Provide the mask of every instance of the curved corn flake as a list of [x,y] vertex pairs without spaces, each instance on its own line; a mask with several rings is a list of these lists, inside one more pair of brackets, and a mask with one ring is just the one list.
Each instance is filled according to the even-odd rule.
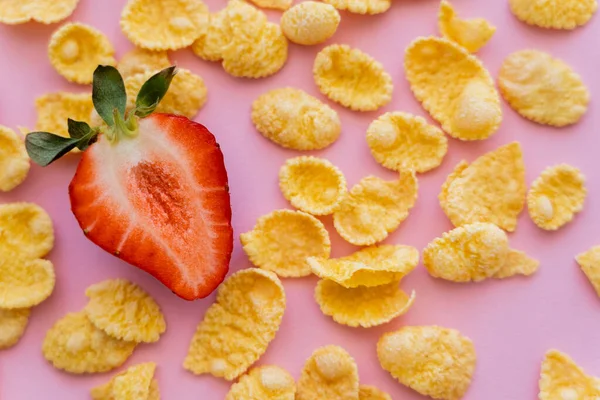
[[442,36],[458,44],[468,50],[469,52],[474,53],[481,49],[492,37],[497,28],[484,18],[462,19],[458,16],[450,2],[442,0],[440,6],[438,17],[438,25]]
[[294,379],[286,370],[277,366],[268,365],[251,369],[247,374],[242,376],[237,383],[234,383],[224,400],[295,400],[296,387]]
[[391,396],[387,393],[382,391],[374,386],[366,385],[360,385],[359,390],[359,400],[392,400]]
[[441,163],[447,151],[448,146],[447,139],[443,132],[435,126],[428,124],[424,118],[401,112],[389,112],[381,116],[370,124],[367,130],[367,143],[375,160],[385,167],[396,171],[407,170],[413,170],[417,172],[425,172],[438,167]]
[[306,261],[307,257],[316,257],[329,258],[331,247],[329,235],[323,224],[318,219],[301,211],[277,210],[259,218],[253,229],[240,235],[242,245],[252,264],[262,269],[275,272],[278,276],[287,277],[300,277],[309,275],[311,271],[310,267]]
[[597,0],[509,0],[511,10],[518,19],[528,24],[538,26],[543,28],[564,29],[572,29],[585,24],[590,20],[598,8],[598,4]]
[[32,307],[39,304],[49,297],[54,289],[55,281],[55,275],[53,266],[51,262],[46,260],[14,257],[0,257],[0,308],[6,309],[25,308]]
[[97,329],[90,321],[84,311],[76,313],[70,313],[55,323],[47,333],[43,343],[42,350],[44,357],[57,368],[75,374],[106,372],[122,365],[132,353],[138,343],[118,340]]
[[[191,48],[196,55],[201,58],[208,61],[222,61],[222,50],[227,42],[225,21],[227,9],[224,9],[216,13],[210,14],[208,27],[199,38],[195,40]],[[232,4],[231,1],[228,6]]]
[[159,387],[158,382],[156,379],[152,379],[150,386],[149,394],[147,400],[160,400],[160,391]]
[[332,100],[355,111],[373,111],[390,102],[392,97],[393,85],[391,77],[384,69],[383,65],[364,52],[346,45],[339,45],[335,44],[326,47],[317,54],[313,67],[314,80],[322,93]]
[[405,314],[413,304],[416,296],[414,290],[410,297],[399,288],[398,281],[380,286],[368,287],[361,286],[354,288],[346,288],[330,280],[320,280],[315,290],[315,299],[324,314],[332,317],[337,323],[354,327],[362,326],[366,328],[384,324],[401,315]]
[[6,309],[0,308],[0,350],[7,349],[17,344],[24,333],[28,323],[30,313],[30,309],[26,308],[22,309]]
[[595,246],[584,252],[576,255],[576,260],[579,265],[586,276],[594,288],[600,298],[600,246]]
[[[182,115],[189,118],[193,118],[205,104],[207,99],[207,89],[202,78],[188,70],[184,69],[179,69],[172,81],[168,91],[156,108],[156,112]],[[132,109],[135,105],[135,100],[139,91],[144,83],[158,71],[149,71],[143,74],[136,74],[125,79],[125,84],[128,100],[128,108]]]
[[426,269],[432,276],[456,282],[480,281],[493,276],[501,269],[506,262],[509,252],[508,239],[506,233],[495,225],[487,223],[474,223],[457,228],[443,234],[441,238],[434,239],[423,251],[423,262]]
[[598,378],[586,374],[584,370],[575,363],[568,355],[557,350],[551,349],[546,354],[542,363],[539,384],[539,400],[580,399],[593,399],[600,396],[600,387]]
[[364,248],[348,256],[335,259],[328,259],[309,257],[307,261],[311,268],[313,273],[321,278],[332,281],[346,288],[355,288],[359,286],[374,287],[400,281],[405,276],[409,274],[417,265],[419,261],[419,251],[411,246],[397,245],[378,245]]
[[140,48],[134,48],[121,57],[121,58],[118,62],[117,67],[123,79],[138,74],[144,74],[151,70],[155,72],[167,68],[172,64],[166,51],[152,51]]
[[137,342],[155,342],[159,340],[160,336],[166,329],[166,323],[159,306],[149,294],[136,284],[123,279],[111,279],[92,285],[86,289],[86,296],[90,299],[84,309],[89,319],[97,328],[102,330],[111,336],[121,340]]
[[505,262],[502,266],[493,276],[494,278],[501,279],[507,278],[516,275],[520,275],[529,276],[536,272],[539,266],[539,261],[528,256],[525,252],[513,249],[509,249],[509,251]]
[[359,378],[356,364],[354,360],[343,348],[334,345],[330,345],[319,348],[313,352],[306,362],[303,368],[297,384],[297,389],[296,400],[332,399],[341,400],[358,400],[359,388]]
[[341,132],[341,123],[337,112],[327,105],[316,98],[299,89],[287,87],[272,90],[261,95],[252,103],[252,121],[258,131],[266,138],[283,147],[298,150],[317,150],[327,147],[337,140]]
[[66,23],[54,32],[51,37],[48,48],[48,54],[51,64],[58,73],[69,81],[81,84],[91,84],[93,79],[93,73],[98,65],[116,65],[116,61],[114,57],[114,49],[108,38],[102,32],[91,26],[80,23]]
[[241,375],[264,354],[279,328],[286,306],[285,291],[280,281],[273,272],[253,268],[237,271],[219,286],[216,301],[207,311],[191,342],[188,354],[184,362],[184,368],[195,374],[209,373],[216,377],[221,377],[232,381]]
[[25,23],[31,21],[49,24],[58,22],[70,16],[73,12],[78,4],[79,0],[4,0],[0,2],[0,23],[3,23],[12,25]]
[[391,0],[324,0],[325,3],[333,5],[336,8],[340,10],[345,10],[352,13],[361,14],[370,14],[370,15],[383,13],[387,11],[390,7],[392,2]]
[[457,400],[463,397],[470,385],[476,364],[476,352],[472,341],[457,330],[434,326],[409,326],[383,335],[379,340],[377,346],[377,353],[381,366],[402,384],[424,395],[443,400]]
[[518,142],[513,142],[481,156],[468,166],[461,163],[458,176],[453,176],[447,186],[447,190],[442,189],[440,201],[446,214],[455,226],[478,222],[487,222],[495,224],[501,228],[510,232],[516,229],[517,219],[524,206],[526,196],[525,167],[521,147]]
[[30,168],[30,162],[28,157],[23,139],[12,130],[7,127],[0,125],[0,191],[7,192],[15,188],[23,182],[27,176]]
[[151,400],[150,395],[151,385],[156,367],[156,363],[148,362],[132,366],[125,371],[115,376],[106,384],[96,387],[91,390],[91,396],[93,400]]
[[569,65],[545,52],[534,50],[521,50],[511,54],[504,60],[498,76],[498,85],[503,97],[511,107],[522,116],[538,123],[560,127],[576,123],[586,113],[590,99],[590,93],[580,77]]
[[397,229],[401,222],[405,220],[410,210],[414,205],[417,199],[418,185],[417,179],[414,173],[401,172],[398,181],[386,181],[374,176],[365,177],[353,187],[333,216],[334,227],[345,240],[352,244],[368,246],[384,240],[389,234]]
[[139,47],[151,50],[176,50],[190,46],[205,30],[208,24],[208,7],[200,0],[130,0],[123,9],[120,21],[121,29],[131,42]]
[[[35,103],[37,114],[36,130],[50,132],[69,139],[68,125],[67,121],[69,118],[78,121],[82,121],[89,124],[92,123],[91,115],[94,108],[91,93],[77,93],[57,92],[42,95],[36,98]],[[77,149],[73,149],[72,152],[81,152]]]
[[587,194],[587,190],[585,186],[585,178],[579,169],[566,164],[562,164],[546,168],[532,184],[527,197],[527,203],[530,217],[537,226],[546,230],[557,230],[572,220],[576,214],[582,210]]
[[333,213],[347,194],[346,180],[342,172],[334,165],[326,159],[309,156],[301,156],[287,160],[280,170],[279,175],[279,186],[285,198],[296,208],[313,215],[327,215]]
[[[462,47],[447,39],[432,37],[421,37],[412,42],[406,51],[404,64],[407,77],[414,95],[422,105],[450,136],[463,140],[477,140],[486,139],[498,130],[502,117],[499,96],[489,73],[478,59]],[[444,86],[444,90],[438,89]]]
[[334,35],[337,29],[341,19],[339,12],[332,5],[314,1],[306,1],[292,7],[292,8],[283,13],[280,24],[284,35],[292,42],[303,45],[314,45],[324,42]]
[[293,2],[293,0],[251,0],[251,2],[255,4],[257,6],[262,8],[282,10],[286,10],[290,8]]
[[13,254],[17,254],[24,258],[39,258],[45,256],[54,247],[54,233],[52,221],[46,211],[36,204],[30,203],[9,203],[0,205],[0,251],[2,258],[6,258]]
[[442,184],[440,194],[439,192],[438,199],[441,207],[446,215],[448,215],[448,208],[447,204],[448,192],[450,187],[452,183],[456,178],[460,177],[464,170],[468,167],[468,163],[464,160],[461,160],[455,167],[453,171],[449,174],[444,183]]

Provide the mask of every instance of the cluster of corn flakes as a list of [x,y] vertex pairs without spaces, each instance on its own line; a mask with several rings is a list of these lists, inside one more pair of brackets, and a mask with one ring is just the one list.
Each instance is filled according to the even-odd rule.
[[600,396],[599,378],[592,376],[586,374],[584,370],[580,367],[567,355],[557,350],[552,349],[547,352],[542,363],[539,384],[539,400],[546,400],[571,399],[593,399]]
[[141,48],[134,48],[122,56],[118,62],[117,67],[123,79],[139,74],[143,74],[149,71],[160,71],[172,65],[168,55],[167,51],[153,51]]
[[0,3],[0,23],[10,24],[11,25],[22,24],[31,21],[47,24],[55,23],[63,20],[71,15],[78,4],[79,0],[5,0]]
[[327,40],[335,34],[341,19],[339,12],[332,5],[314,1],[305,1],[284,12],[281,18],[281,28],[285,36],[292,42],[303,45],[313,45],[321,43]]
[[474,53],[481,49],[494,35],[496,28],[483,18],[465,19],[459,18],[450,2],[441,0],[438,18],[439,29],[443,37],[453,41],[468,50],[469,52]]
[[27,154],[24,141],[22,137],[10,128],[0,125],[0,192],[6,192],[11,191],[22,183],[27,177],[30,167],[30,161]]
[[158,381],[153,377],[156,369],[156,364],[151,362],[135,365],[129,368],[125,371],[115,376],[107,383],[93,388],[90,394],[93,400],[160,400],[160,393],[158,385]]

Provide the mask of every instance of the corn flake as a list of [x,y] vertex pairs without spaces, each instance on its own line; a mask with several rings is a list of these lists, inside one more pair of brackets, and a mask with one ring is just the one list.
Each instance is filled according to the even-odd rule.
[[122,11],[120,23],[123,32],[136,46],[150,50],[176,50],[190,46],[207,28],[209,15],[207,6],[200,0],[130,0]]
[[373,386],[367,385],[360,385],[359,390],[359,400],[392,400],[390,395]]
[[114,49],[108,38],[101,32],[94,27],[80,23],[66,23],[53,33],[50,39],[48,50],[48,54],[51,64],[58,73],[69,81],[81,84],[91,84],[93,79],[93,73],[98,65],[116,65],[116,61],[114,57]]
[[448,145],[447,140],[443,132],[435,126],[429,124],[421,117],[401,112],[391,112],[383,115],[371,123],[367,130],[367,143],[375,160],[385,167],[396,171],[407,170],[413,170],[417,172],[425,172],[438,167],[441,163],[447,151]]
[[150,396],[151,389],[154,373],[157,365],[153,362],[149,362],[132,366],[125,371],[115,376],[106,384],[96,387],[91,390],[91,396],[93,400],[152,400]]
[[43,343],[42,350],[45,358],[57,368],[75,374],[106,372],[122,365],[132,353],[138,343],[118,340],[97,329],[90,321],[84,311],[76,313],[70,313],[57,322],[47,333]]
[[462,47],[447,39],[434,37],[425,37],[414,40],[406,51],[404,64],[407,78],[410,84],[412,92],[434,119],[438,121],[450,136],[463,140],[479,140],[487,138],[496,132],[502,119],[499,96],[489,73],[478,59]]
[[277,366],[268,365],[251,369],[247,374],[242,376],[237,383],[234,383],[224,400],[295,400],[296,387],[294,379],[286,370]]
[[577,399],[593,399],[600,396],[600,390],[597,378],[587,375],[584,370],[580,367],[567,355],[557,350],[552,349],[547,352],[541,366],[541,373],[539,383],[539,400]]
[[331,247],[329,235],[323,224],[318,219],[301,211],[277,210],[259,218],[252,231],[240,235],[242,245],[252,264],[262,269],[274,272],[283,277],[300,277],[309,275],[311,271],[310,267],[306,261],[307,257],[316,257],[329,258]]
[[257,6],[263,8],[282,10],[286,10],[290,8],[293,2],[293,0],[250,0]]
[[26,308],[22,309],[6,309],[0,308],[0,350],[7,349],[17,344],[24,333],[27,326],[30,313],[30,309]]
[[[196,55],[202,59],[209,61],[222,61],[222,50],[227,42],[225,20],[226,18],[227,8],[216,13],[210,14],[208,27],[199,38],[195,40],[191,48]],[[229,5],[236,3],[230,2]]]
[[166,51],[154,51],[138,48],[134,48],[121,57],[118,63],[117,67],[123,79],[138,74],[144,74],[150,71],[155,72],[167,68],[171,66],[171,62]]
[[56,23],[70,16],[75,9],[79,0],[4,0],[0,2],[0,22],[11,25],[25,23],[31,21],[47,24]]
[[537,226],[546,230],[556,230],[572,220],[575,214],[582,210],[587,193],[585,185],[585,178],[579,169],[566,164],[561,164],[552,167],[546,168],[532,184],[527,197],[528,208],[530,217]]
[[111,279],[87,287],[86,296],[90,299],[84,310],[90,320],[96,327],[111,336],[121,340],[137,342],[158,342],[160,335],[166,331],[166,324],[160,308],[153,298],[139,286],[124,279]]
[[22,183],[27,176],[30,168],[30,162],[28,157],[23,139],[17,135],[14,131],[4,126],[0,126],[0,191],[7,192],[13,189]]
[[[54,93],[45,94],[36,98],[35,103],[37,114],[37,121],[35,129],[39,131],[44,131],[53,133],[63,137],[69,138],[68,125],[67,121],[69,118],[78,121],[82,121],[88,123],[92,123],[91,114],[94,109],[91,93],[76,93],[58,92]],[[77,148],[72,152],[80,152]]]
[[371,176],[366,177],[353,187],[333,216],[334,226],[338,233],[351,244],[368,246],[384,240],[390,233],[396,230],[401,223],[407,217],[410,210],[414,205],[417,199],[418,183],[414,173],[402,172],[398,181],[385,181],[377,177]]
[[438,25],[442,36],[454,42],[468,50],[469,52],[474,53],[481,49],[492,37],[497,29],[490,22],[482,18],[462,19],[458,16],[450,2],[441,0],[438,18]]
[[446,180],[442,185],[440,193],[438,196],[439,203],[445,214],[448,215],[448,209],[447,204],[448,192],[450,187],[452,183],[456,178],[460,177],[464,170],[468,167],[468,163],[464,160],[461,160],[455,167],[453,171],[449,174]]
[[341,124],[338,114],[330,107],[316,98],[299,89],[287,87],[272,90],[260,96],[253,102],[251,115],[253,123],[258,131],[268,139],[283,147],[298,150],[317,150],[327,147],[337,140],[341,131]]
[[545,28],[562,29],[572,29],[585,24],[589,21],[597,9],[598,5],[597,0],[509,0],[510,7],[514,15],[520,20],[528,24]]
[[377,345],[377,353],[381,366],[402,384],[407,386],[423,395],[445,400],[457,400],[463,397],[470,385],[475,368],[476,360],[475,348],[471,340],[456,330],[434,326],[412,326],[384,334],[380,339]]
[[600,295],[600,246],[595,246],[584,252],[576,255],[576,260],[577,262],[588,279],[593,286],[599,297]]
[[361,14],[378,14],[386,12],[390,8],[391,4],[391,0],[324,0],[325,3],[333,5],[336,8],[340,10],[345,10],[352,13]]
[[419,261],[419,251],[411,246],[397,245],[381,245],[364,248],[348,256],[335,259],[328,259],[309,257],[307,261],[311,268],[313,273],[323,279],[330,280],[346,288],[355,288],[359,286],[370,287],[384,285],[399,281],[416,267]]
[[9,203],[0,205],[0,252],[3,257],[9,257],[10,254],[18,254],[22,257],[31,259],[45,256],[54,247],[54,233],[52,221],[47,213],[38,205],[31,203]]
[[12,256],[0,258],[0,307],[5,309],[26,308],[32,307],[39,304],[50,296],[54,288],[55,282],[55,275],[53,266],[51,262],[46,260],[21,258]]
[[344,198],[347,192],[346,181],[344,175],[339,169],[326,159],[309,156],[302,156],[287,160],[280,170],[279,175],[279,186],[285,198],[296,208],[313,215],[327,215],[333,213]]
[[337,29],[341,19],[339,12],[332,5],[314,1],[306,1],[292,7],[292,8],[283,13],[280,24],[284,35],[292,42],[303,45],[314,45],[324,42],[334,35]]
[[306,362],[302,370],[300,378],[297,385],[297,391],[296,400],[332,399],[341,400],[358,400],[359,388],[359,380],[357,367],[353,358],[342,348],[338,346],[330,345],[316,349]]
[[493,276],[494,278],[501,279],[507,278],[516,275],[520,275],[529,276],[536,272],[539,266],[539,261],[528,256],[525,252],[513,249],[510,249],[505,262],[502,266]]
[[184,362],[184,368],[196,374],[209,373],[216,377],[223,377],[227,380],[234,380],[246,371],[266,350],[279,328],[285,310],[286,300],[283,286],[274,273],[259,269],[251,268],[236,272],[219,286],[216,301],[207,311],[192,340],[188,354]]
[[522,116],[538,123],[559,127],[574,124],[586,113],[590,97],[589,91],[578,74],[568,65],[559,59],[553,58],[550,54],[536,50],[523,50],[511,54],[503,62],[498,78],[498,85],[503,96],[509,105]]

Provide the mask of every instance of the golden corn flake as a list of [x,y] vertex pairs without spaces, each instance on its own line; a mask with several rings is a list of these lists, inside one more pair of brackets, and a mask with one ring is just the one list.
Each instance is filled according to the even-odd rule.
[[106,384],[96,387],[91,390],[91,396],[93,400],[151,400],[150,395],[151,385],[156,367],[156,363],[149,362],[132,366],[125,371],[115,376]]
[[272,271],[283,277],[300,277],[309,275],[311,271],[310,267],[306,261],[307,257],[315,257],[328,258],[331,250],[331,245],[328,232],[320,221],[314,217],[301,211],[277,210],[259,218],[252,231],[240,235],[242,245],[252,264],[265,270]]
[[90,320],[97,328],[118,339],[136,342],[157,342],[161,334],[165,332],[166,328],[164,317],[158,305],[152,297],[139,286],[124,279],[111,279],[92,285],[85,290],[89,301],[84,310]]
[[354,327],[362,326],[366,328],[381,325],[407,312],[415,301],[415,291],[409,296],[399,288],[398,282],[393,282],[385,285],[369,287],[361,286],[353,288],[346,288],[332,281],[323,279],[318,282],[315,292],[315,299],[324,315],[330,316],[338,323]]
[[487,222],[492,223],[507,231],[511,232],[516,229],[517,219],[524,206],[526,196],[525,167],[521,147],[518,142],[513,142],[481,156],[468,166],[463,163],[459,164],[440,195],[440,203],[446,214],[454,225],[458,226],[478,222]]
[[460,177],[464,170],[468,167],[468,163],[464,160],[461,160],[455,167],[453,171],[449,174],[445,181],[442,185],[438,198],[441,207],[446,215],[448,215],[448,209],[447,204],[448,192],[450,187],[452,183],[456,178]]
[[493,276],[494,278],[501,279],[507,278],[516,275],[520,275],[529,276],[536,272],[539,266],[539,261],[528,256],[525,252],[513,249],[510,249],[505,262],[502,266]]
[[31,203],[9,203],[0,205],[0,252],[4,258],[13,253],[25,258],[39,258],[45,256],[54,247],[54,233],[52,221],[47,213],[38,205]]
[[556,230],[572,220],[576,214],[582,210],[587,193],[585,185],[585,178],[579,169],[566,164],[561,164],[552,167],[546,168],[532,184],[527,197],[527,203],[530,217],[537,226],[546,230]]
[[284,288],[275,274],[269,271],[253,268],[237,271],[219,286],[216,301],[207,311],[194,336],[184,363],[184,368],[196,374],[209,373],[216,377],[222,377],[228,380],[234,380],[246,371],[266,350],[279,328],[285,310],[286,302]]
[[76,93],[59,92],[42,95],[36,98],[35,103],[37,114],[37,121],[35,129],[39,131],[44,131],[53,133],[63,137],[70,137],[68,130],[68,125],[67,120],[70,118],[77,121],[83,121],[91,124],[91,114],[94,109],[91,93]]
[[590,93],[580,77],[569,65],[545,52],[534,50],[522,50],[511,54],[504,60],[498,76],[498,85],[501,93],[509,105],[522,116],[538,123],[560,127],[576,123],[586,113],[590,99]]
[[407,170],[413,170],[417,172],[425,172],[438,167],[441,163],[447,151],[448,145],[446,137],[442,131],[436,127],[427,123],[424,118],[401,112],[390,112],[381,116],[370,124],[367,131],[367,143],[375,160],[385,167],[396,171]]
[[302,370],[300,378],[297,385],[297,391],[296,400],[334,399],[339,400],[358,400],[359,388],[359,378],[356,364],[354,360],[343,348],[334,345],[330,345],[316,349],[306,362]]
[[472,341],[456,330],[435,326],[412,326],[384,334],[377,343],[377,353],[381,366],[402,384],[407,386],[421,394],[437,399],[450,400],[457,400],[463,397],[470,386],[476,363],[476,352]]
[[509,0],[510,7],[514,15],[520,20],[528,24],[545,28],[562,29],[572,29],[585,24],[589,21],[597,9],[598,5],[597,0]]
[[116,61],[114,57],[114,49],[108,38],[101,32],[95,28],[81,23],[66,23],[53,33],[50,39],[48,50],[48,55],[51,63],[55,70],[69,81],[81,84],[91,84],[93,79],[93,73],[98,65],[116,65]]
[[280,24],[284,35],[292,42],[303,45],[314,45],[324,42],[334,35],[337,29],[341,19],[339,12],[332,5],[314,1],[306,1],[292,7],[292,8],[283,13]]
[[309,257],[307,261],[311,268],[313,273],[323,279],[327,279],[347,288],[354,288],[360,286],[370,287],[383,285],[399,281],[416,267],[419,261],[419,251],[411,246],[397,245],[381,245],[364,248],[348,256],[335,259],[328,259]]
[[263,8],[282,10],[286,10],[289,9],[293,2],[293,0],[250,0],[257,6]]
[[[191,48],[196,55],[201,58],[208,61],[222,61],[222,50],[227,42],[225,20],[226,18],[227,8],[216,13],[210,14],[208,26],[199,38],[195,40]],[[231,1],[227,6],[229,7],[233,4]]]
[[280,170],[279,175],[279,186],[285,198],[296,208],[313,215],[327,215],[333,213],[347,194],[346,180],[342,172],[334,165],[326,159],[309,156],[302,156],[287,160]]
[[260,96],[253,102],[251,118],[257,130],[268,139],[283,147],[298,150],[317,150],[327,147],[337,140],[341,132],[341,123],[337,112],[327,105],[316,98],[299,89],[287,87],[272,90]]
[[575,257],[577,262],[588,279],[593,286],[599,297],[600,295],[600,246],[595,246]]
[[541,366],[541,373],[539,383],[539,400],[580,399],[594,399],[600,396],[600,389],[598,383],[598,378],[587,375],[584,370],[575,363],[568,355],[553,349],[547,352]]
[[487,223],[474,223],[457,228],[443,234],[441,238],[434,239],[423,251],[423,258],[424,266],[432,276],[456,282],[479,281],[494,276],[506,262],[509,252],[508,239],[506,233],[495,225]]
[[285,369],[276,366],[268,365],[251,369],[247,374],[242,376],[237,383],[234,383],[224,400],[295,400],[296,387],[294,379]]
[[414,40],[406,51],[404,64],[407,77],[414,95],[422,105],[450,136],[463,140],[479,140],[487,138],[496,132],[499,127],[502,117],[499,96],[489,73],[478,59],[461,46],[447,39],[434,37],[424,37]]
[[417,199],[418,183],[414,173],[401,172],[398,181],[386,181],[374,176],[365,177],[359,183],[353,187],[333,216],[334,226],[338,233],[351,244],[368,246],[384,240],[390,233],[396,230],[402,221],[407,217],[410,210],[414,205]]
[[367,385],[360,385],[359,390],[359,400],[392,400],[390,395],[373,386]]
[[39,304],[50,296],[54,288],[55,282],[55,275],[53,266],[50,261],[39,259],[32,259],[11,256],[0,258],[0,308],[8,309],[21,308],[28,308]]
[[43,343],[42,350],[44,357],[57,368],[76,374],[105,372],[121,366],[132,353],[138,343],[122,341],[107,335],[105,332],[96,328],[90,321],[84,311],[76,313],[70,313],[57,322],[47,333]]
[[205,30],[208,24],[208,7],[200,0],[130,0],[123,9],[120,22],[122,31],[135,46],[151,50],[176,50],[190,46]]
[[438,18],[439,29],[443,37],[444,37],[460,45],[472,53],[476,52],[484,46],[491,38],[495,34],[496,29],[490,22],[483,18],[463,19],[459,18],[450,2],[441,0]]
[[11,347],[18,343],[18,342],[24,333],[27,326],[30,313],[29,308],[19,309],[6,309],[0,308],[0,350],[6,349]]
[[7,24],[20,24],[32,21],[49,24],[58,22],[70,16],[75,9],[79,0],[5,0],[0,2],[0,22]]
[[138,48],[134,48],[121,57],[118,63],[117,67],[123,78],[124,79],[130,76],[147,73],[149,71],[153,71],[155,72],[167,68],[171,66],[171,62],[166,51],[154,51]]
[[23,139],[17,135],[14,131],[4,126],[0,125],[0,191],[7,192],[13,189],[22,183],[27,176],[30,168],[30,163]]
[[386,12],[390,8],[391,4],[391,0],[324,0],[327,4],[331,4],[336,8],[340,10],[345,10],[352,13],[361,14],[378,14]]

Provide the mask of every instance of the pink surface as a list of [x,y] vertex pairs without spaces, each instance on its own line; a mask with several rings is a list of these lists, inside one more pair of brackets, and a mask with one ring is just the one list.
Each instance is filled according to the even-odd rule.
[[[595,102],[578,125],[560,130],[528,123],[505,105],[502,128],[492,139],[474,144],[450,140],[450,150],[441,168],[420,177],[420,197],[410,216],[386,242],[413,245],[420,249],[451,226],[436,201],[440,186],[459,159],[472,160],[487,151],[517,139],[523,144],[529,183],[547,166],[565,162],[581,168],[588,178],[589,195],[584,211],[569,225],[554,234],[540,231],[523,212],[516,233],[510,235],[512,245],[541,260],[540,271],[532,277],[470,284],[454,284],[431,278],[421,266],[404,282],[404,288],[417,290],[417,302],[407,315],[375,329],[357,329],[341,326],[321,314],[312,296],[316,278],[283,280],[289,301],[281,329],[260,362],[280,365],[298,377],[305,359],[320,345],[341,344],[357,361],[362,384],[376,384],[397,399],[417,399],[422,397],[394,381],[378,364],[374,345],[381,334],[406,325],[433,324],[456,328],[474,340],[479,360],[473,383],[465,399],[532,399],[536,397],[539,368],[544,352],[553,346],[569,354],[590,372],[600,376],[600,348],[598,341],[600,302],[572,257],[600,241],[600,167],[597,132],[600,120]],[[41,355],[41,345],[45,332],[66,313],[80,310],[85,303],[84,288],[105,278],[124,277],[137,282],[157,298],[167,318],[168,331],[156,345],[141,345],[121,370],[138,362],[155,361],[159,366],[157,374],[164,400],[223,399],[230,383],[208,376],[195,377],[181,368],[193,331],[214,297],[191,303],[179,299],[151,277],[105,253],[84,238],[68,208],[67,187],[78,161],[74,157],[43,169],[34,166],[26,183],[9,194],[0,194],[0,202],[35,201],[42,205],[55,220],[56,245],[50,256],[57,270],[57,287],[51,298],[34,309],[25,336],[15,348],[0,353],[0,397],[4,400],[57,399],[85,399],[90,388],[108,380],[115,372],[90,376],[72,376],[52,368]],[[171,55],[177,64],[201,75],[209,88],[209,102],[196,118],[214,132],[223,147],[229,172],[236,237],[251,228],[259,216],[278,208],[290,208],[277,189],[277,172],[284,160],[300,153],[281,149],[254,131],[249,115],[252,99],[270,89],[292,84],[324,100],[312,81],[312,61],[320,47],[290,46],[289,62],[281,72],[267,79],[252,81],[231,78],[216,64],[204,62],[185,49]],[[349,44],[364,50],[382,62],[394,79],[395,89],[391,104],[374,113],[356,113],[330,103],[339,112],[343,126],[342,137],[330,148],[315,154],[327,157],[343,170],[351,185],[367,174],[390,178],[395,175],[376,164],[364,140],[368,123],[385,111],[399,110],[426,115],[410,92],[402,69],[403,49],[418,35],[436,34],[437,0],[395,0],[391,10],[380,16],[343,15],[341,27],[331,42]],[[600,92],[600,79],[597,72],[600,59],[600,20],[596,16],[589,25],[571,32],[553,32],[526,26],[511,15],[506,1],[455,0],[456,9],[465,16],[484,16],[499,28],[495,36],[479,55],[495,77],[505,55],[522,48],[538,48],[564,59],[580,73],[594,95]],[[43,93],[62,90],[83,91],[87,88],[69,84],[52,69],[45,54],[48,37],[57,26],[28,25],[0,27],[0,124],[15,128],[19,125],[35,126],[34,98]],[[132,47],[119,29],[119,16],[124,0],[99,1],[83,0],[70,20],[87,22],[105,32],[115,45],[119,56]],[[356,250],[330,229],[334,257]],[[233,271],[250,266],[237,238],[231,267]],[[222,7],[223,1],[208,1],[212,11]],[[331,218],[323,218],[331,229]]]

